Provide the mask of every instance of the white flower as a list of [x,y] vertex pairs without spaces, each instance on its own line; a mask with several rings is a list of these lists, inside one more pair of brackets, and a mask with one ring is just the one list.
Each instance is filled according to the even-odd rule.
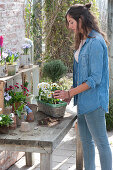
[[4,52],[3,51],[2,55],[4,59],[7,57],[8,57],[8,53]]
[[43,82],[41,83],[39,83],[37,87],[38,91],[41,87],[41,90],[47,89],[51,86],[47,83]]
[[2,111],[2,108],[0,108],[0,111]]
[[2,117],[0,117],[0,121],[2,121]]
[[14,117],[14,113],[10,113],[10,115],[13,119]]
[[47,94],[47,98],[52,98],[52,92],[50,92]]
[[50,86],[55,87],[57,87],[57,85],[58,84],[54,83]]

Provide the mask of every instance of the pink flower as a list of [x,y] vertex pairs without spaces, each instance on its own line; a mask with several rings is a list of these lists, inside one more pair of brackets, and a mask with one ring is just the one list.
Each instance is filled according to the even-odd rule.
[[10,89],[9,88],[5,88],[5,91],[9,91]]
[[11,84],[9,87],[10,89],[14,89],[14,88]]
[[0,47],[4,46],[3,45],[3,36],[0,36]]
[[19,86],[15,85],[14,86],[18,88],[19,88]]
[[23,85],[21,85],[22,90],[23,89]]
[[16,82],[17,86],[18,85],[20,84]]
[[29,93],[29,91],[25,86],[24,89],[26,89]]
[[24,95],[26,95],[26,91],[24,91]]

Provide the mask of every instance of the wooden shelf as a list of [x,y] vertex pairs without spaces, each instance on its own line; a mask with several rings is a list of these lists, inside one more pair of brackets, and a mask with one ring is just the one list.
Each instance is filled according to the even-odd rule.
[[29,85],[28,83],[28,88],[30,92],[31,93],[35,95],[35,97],[38,93],[37,88],[37,86],[39,82],[39,66],[37,65],[33,65],[33,67],[31,68],[23,69],[19,69],[19,72],[12,76],[8,76],[1,78],[0,79],[0,108],[2,108],[2,112],[1,110],[0,113],[3,113],[4,105],[4,89],[10,85],[14,86],[16,83],[23,84],[24,84],[25,81],[28,81]]

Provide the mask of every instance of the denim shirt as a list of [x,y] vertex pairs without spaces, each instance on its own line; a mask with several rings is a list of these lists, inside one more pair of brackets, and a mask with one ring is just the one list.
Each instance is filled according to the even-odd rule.
[[73,69],[73,86],[74,88],[83,83],[84,81],[90,87],[89,89],[79,94],[74,96],[74,105],[77,105],[78,110],[78,114],[83,114],[94,111],[95,110],[100,107],[101,107],[106,111],[104,112],[108,112],[109,94],[109,79],[108,62],[108,58],[107,47],[105,42],[101,34],[93,30],[92,30],[89,35],[92,38],[87,38],[85,42],[80,51],[78,58],[78,63],[77,63],[74,58]]

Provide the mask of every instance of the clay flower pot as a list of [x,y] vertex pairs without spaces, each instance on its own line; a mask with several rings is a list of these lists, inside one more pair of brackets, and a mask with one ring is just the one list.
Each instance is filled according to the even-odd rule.
[[21,113],[21,118],[18,117],[18,115],[14,115],[16,116],[16,122],[17,126],[21,126],[21,122],[25,122],[26,118],[26,113],[22,114]]
[[[20,105],[21,107],[21,103],[17,102],[15,104],[16,111]],[[12,104],[12,112],[14,112],[15,111],[14,106],[14,104]]]
[[4,125],[5,126],[0,126],[0,134],[8,134],[9,132],[9,127],[8,127]]
[[33,112],[29,112],[31,113],[27,113],[26,121],[29,122],[34,122],[34,116]]

